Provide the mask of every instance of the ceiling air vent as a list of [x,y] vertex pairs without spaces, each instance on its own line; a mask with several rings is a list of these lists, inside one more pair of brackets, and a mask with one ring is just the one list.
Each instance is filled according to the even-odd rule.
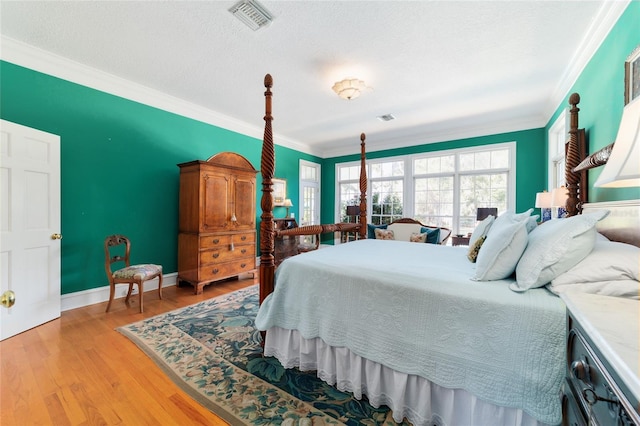
[[259,29],[262,27],[267,26],[272,22],[273,18],[271,14],[261,5],[256,0],[241,0],[229,9],[230,12],[254,31]]
[[379,116],[378,115],[377,119],[384,122],[391,121],[395,119],[395,116],[392,114],[387,114]]

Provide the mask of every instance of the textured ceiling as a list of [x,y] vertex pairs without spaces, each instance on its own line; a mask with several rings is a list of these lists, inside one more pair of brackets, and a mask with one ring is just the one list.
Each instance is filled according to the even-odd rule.
[[[544,126],[570,86],[572,65],[595,41],[590,39],[613,5],[605,1],[261,1],[275,17],[272,25],[254,32],[228,12],[234,1],[4,1],[0,2],[2,40],[11,39],[160,92],[239,122],[261,129],[264,115],[263,79],[266,72],[274,76],[273,103],[275,143],[295,146],[323,157],[358,152],[359,134],[365,131],[370,150]],[[362,79],[372,88],[356,100],[344,101],[330,90],[334,82],[350,76]],[[376,116],[393,113],[397,120],[381,123]]]

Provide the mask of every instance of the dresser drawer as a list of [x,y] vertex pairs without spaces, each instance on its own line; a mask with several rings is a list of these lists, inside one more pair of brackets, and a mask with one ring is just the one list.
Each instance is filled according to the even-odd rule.
[[228,248],[233,243],[234,245],[243,244],[255,244],[255,232],[246,232],[246,233],[218,234],[200,235],[199,247],[202,249],[224,247]]
[[241,259],[242,258],[255,258],[255,245],[240,245],[234,244],[234,248],[232,251],[227,244],[225,247],[211,249],[200,251],[199,255],[200,265],[205,266],[209,264]]
[[640,420],[637,412],[616,383],[616,379],[611,376],[608,369],[580,331],[575,328],[571,328],[568,335],[567,360],[567,378],[568,386],[572,391],[580,411],[590,424],[599,425],[610,425],[630,426],[639,424]]
[[255,257],[251,257],[228,262],[203,266],[200,269],[200,281],[211,281],[223,279],[232,276],[240,274],[240,273],[255,270]]

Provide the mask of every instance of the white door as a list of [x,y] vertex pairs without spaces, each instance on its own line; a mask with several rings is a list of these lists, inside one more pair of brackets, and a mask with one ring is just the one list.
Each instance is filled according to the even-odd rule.
[[0,340],[4,339],[59,317],[61,293],[60,276],[61,271],[60,212],[60,137],[3,120],[0,123],[0,285],[0,295],[11,290],[15,295],[15,304],[11,307],[0,306]]

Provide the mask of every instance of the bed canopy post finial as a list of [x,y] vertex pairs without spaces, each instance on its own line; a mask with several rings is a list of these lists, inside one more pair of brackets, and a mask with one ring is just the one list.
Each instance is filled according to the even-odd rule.
[[360,137],[361,143],[361,159],[360,182],[360,218],[359,216],[360,230],[359,232],[361,240],[362,239],[366,238],[367,232],[366,220],[367,216],[367,204],[366,200],[367,188],[366,162],[366,158],[365,141],[366,137],[365,133],[361,133]]
[[581,136],[578,127],[578,113],[580,110],[577,106],[580,101],[580,97],[578,93],[574,93],[569,96],[570,111],[570,121],[569,138],[565,145],[565,176],[566,186],[568,193],[568,197],[566,205],[567,216],[573,216],[579,214],[580,204],[579,191],[584,188],[580,188],[580,176],[572,171],[582,160],[580,153],[579,139]]
[[271,122],[273,118],[271,114],[271,107],[273,79],[270,74],[266,74],[264,79],[265,93],[265,117],[264,115],[265,126],[261,159],[262,189],[261,208],[262,210],[260,228],[260,251],[261,251],[259,272],[260,298],[259,302],[261,303],[267,295],[273,292],[274,286],[275,260],[274,262],[274,233],[273,198],[272,194],[273,190],[273,178],[275,167],[275,155]]

